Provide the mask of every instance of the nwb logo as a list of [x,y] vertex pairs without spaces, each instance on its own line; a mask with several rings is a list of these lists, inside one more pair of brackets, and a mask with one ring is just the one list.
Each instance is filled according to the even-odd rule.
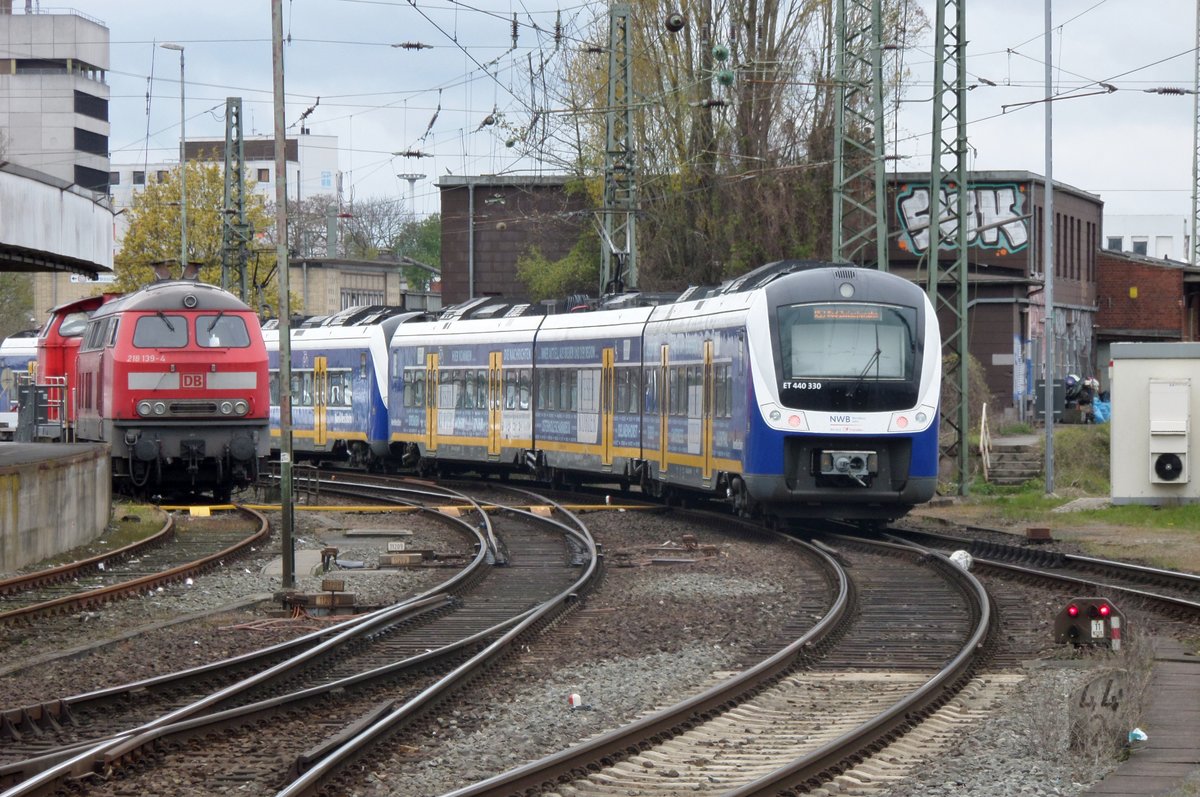
[[830,415],[830,423],[836,423],[847,424],[852,422],[853,417],[848,415]]
[[191,374],[185,373],[181,375],[181,384],[184,389],[203,389],[205,386],[205,375],[202,373]]

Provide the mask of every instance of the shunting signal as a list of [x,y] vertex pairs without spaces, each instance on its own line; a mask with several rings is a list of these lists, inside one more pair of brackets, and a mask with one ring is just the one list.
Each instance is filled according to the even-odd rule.
[[1084,598],[1073,598],[1059,613],[1054,624],[1055,641],[1059,643],[1069,643],[1075,646],[1088,645],[1105,645],[1115,651],[1120,649],[1122,632],[1124,624],[1123,614],[1110,602],[1103,598]]

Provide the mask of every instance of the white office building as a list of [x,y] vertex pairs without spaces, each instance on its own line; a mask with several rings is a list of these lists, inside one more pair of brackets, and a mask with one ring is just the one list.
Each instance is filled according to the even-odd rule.
[[1135,254],[1152,258],[1189,261],[1189,232],[1187,215],[1110,215],[1106,213],[1103,218],[1103,232],[1102,243],[1104,249]]
[[[287,138],[285,148],[287,194],[291,200],[310,198],[314,196],[338,196],[341,176],[338,167],[338,140],[336,136],[302,134]],[[165,179],[167,174],[178,166],[178,159],[159,163],[112,164],[109,182],[114,210],[131,207],[134,195],[143,189],[147,182]],[[276,191],[274,137],[262,135],[244,137],[243,151],[246,180],[254,182],[253,192],[263,196],[267,203],[274,204]],[[225,139],[188,137],[185,150],[188,161],[217,161],[223,165],[225,158]],[[116,235],[118,246],[128,224],[124,213],[117,217]]]

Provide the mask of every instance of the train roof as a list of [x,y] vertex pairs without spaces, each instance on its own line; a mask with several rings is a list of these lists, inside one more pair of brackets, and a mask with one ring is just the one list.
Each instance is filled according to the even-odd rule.
[[96,317],[127,311],[191,310],[208,311],[251,311],[250,307],[231,293],[213,285],[187,280],[165,280],[152,284],[105,305],[97,310]]
[[856,267],[852,264],[838,264],[825,261],[789,259],[771,262],[763,265],[753,270],[722,284],[718,290],[719,293],[731,293],[755,290],[787,274],[824,268],[834,268],[839,266]]

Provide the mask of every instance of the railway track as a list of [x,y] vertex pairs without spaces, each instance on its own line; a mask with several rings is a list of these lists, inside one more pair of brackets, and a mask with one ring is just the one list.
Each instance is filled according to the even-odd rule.
[[140,542],[87,559],[13,577],[0,582],[0,623],[30,623],[38,618],[92,609],[114,600],[145,594],[158,588],[196,576],[244,553],[268,537],[270,529],[266,518],[253,510],[239,507],[237,520],[219,516],[208,518],[177,518],[168,514],[160,531]]
[[[856,553],[817,551],[835,597],[828,612],[808,631],[764,661],[687,700],[557,754],[449,794],[453,797],[475,797],[517,794],[585,795],[677,794],[718,789],[726,795],[773,795],[792,789],[805,789],[832,781],[936,711],[965,687],[978,688],[970,677],[993,620],[987,596],[976,580],[941,557],[908,547],[884,544],[888,559],[860,552],[870,543],[846,539],[843,546],[861,549]],[[910,670],[898,675],[889,664],[890,655],[902,656]],[[848,556],[854,561],[853,580],[839,561]]]
[[[575,604],[578,597],[599,574],[595,545],[585,527],[567,512],[550,519],[512,509],[492,519],[480,511],[453,520],[476,539],[476,555],[471,565],[439,587],[397,606],[378,610],[348,625],[294,643],[247,666],[260,667],[284,655],[282,661],[137,726],[62,745],[40,757],[10,763],[2,770],[14,794],[47,794],[68,780],[87,786],[90,793],[125,793],[132,787],[144,793],[188,793],[234,787],[266,792],[340,757],[334,753],[349,738],[360,748],[406,724],[432,703],[477,677],[516,641],[534,633]],[[170,695],[213,680],[211,669],[196,680],[183,673],[160,685]],[[106,690],[105,702],[137,702],[148,686],[137,683],[124,690]],[[443,514],[450,495],[436,490],[430,501]],[[235,772],[227,764],[238,761]]]
[[1192,621],[1200,619],[1200,576],[1192,574],[1060,552],[1040,545],[1016,544],[987,529],[981,538],[905,528],[892,530],[892,538],[916,541],[946,553],[956,550],[967,550],[980,572],[1069,591],[1075,594],[1103,594],[1124,605],[1140,606],[1170,617]]

